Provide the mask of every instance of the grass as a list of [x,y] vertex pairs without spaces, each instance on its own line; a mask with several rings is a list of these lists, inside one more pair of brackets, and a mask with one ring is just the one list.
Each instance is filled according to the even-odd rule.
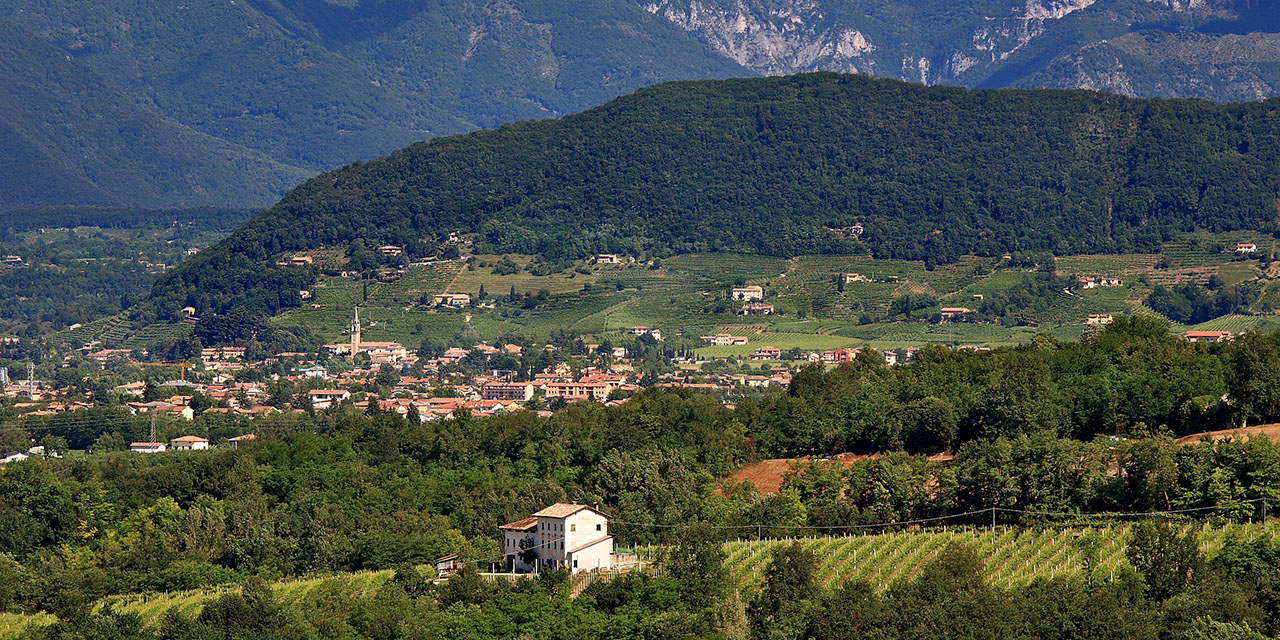
[[55,617],[44,613],[29,615],[0,612],[0,640],[6,640],[30,637],[34,630],[47,625],[55,621]]

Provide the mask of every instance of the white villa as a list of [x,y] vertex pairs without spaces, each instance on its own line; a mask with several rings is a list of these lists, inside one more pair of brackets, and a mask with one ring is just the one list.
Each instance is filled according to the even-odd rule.
[[208,449],[210,444],[208,440],[198,436],[188,435],[172,439],[170,442],[170,449],[174,451],[191,450],[203,450]]
[[524,519],[503,526],[505,563],[507,570],[515,572],[534,572],[544,569],[568,568],[575,573],[611,569],[613,558],[613,539],[608,530],[608,516],[592,507],[576,504],[556,503]]

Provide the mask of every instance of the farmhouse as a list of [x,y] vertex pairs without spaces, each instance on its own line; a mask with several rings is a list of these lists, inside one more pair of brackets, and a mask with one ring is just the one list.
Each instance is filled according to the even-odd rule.
[[621,260],[617,254],[598,254],[595,258],[595,264],[620,264]]
[[826,350],[822,355],[822,361],[828,363],[836,363],[849,361],[856,357],[858,349],[835,349],[833,350]]
[[1191,342],[1215,343],[1232,340],[1234,335],[1229,331],[1187,331],[1185,335],[1186,339]]
[[763,299],[764,293],[763,288],[754,284],[749,286],[733,288],[731,292],[731,298],[735,300],[746,301],[758,301]]
[[456,308],[465,307],[471,305],[471,296],[468,294],[439,294],[433,297],[433,302],[435,306],[451,307]]
[[134,442],[130,444],[130,451],[141,453],[158,453],[166,451],[166,444],[159,442]]
[[391,256],[399,256],[402,252],[402,248],[395,245],[384,245],[379,247],[379,251],[382,255]]
[[864,282],[870,282],[871,280],[865,276],[858,273],[844,273],[844,280],[845,284]]
[[962,307],[944,307],[940,309],[940,314],[943,320],[952,320],[959,316],[969,314],[974,312],[971,309]]
[[1113,322],[1113,318],[1112,314],[1089,314],[1089,315],[1086,321],[1086,325],[1104,326]]
[[772,346],[762,346],[755,351],[751,356],[751,360],[766,360],[779,359],[781,356],[781,351],[779,348]]
[[201,437],[189,435],[172,439],[170,442],[170,448],[174,451],[204,450],[209,448],[209,441]]
[[1238,243],[1235,247],[1234,251],[1239,254],[1256,253],[1257,251],[1257,247],[1255,243]]
[[547,569],[567,568],[576,573],[610,569],[613,564],[613,538],[608,532],[608,516],[594,508],[578,504],[556,503],[527,518],[501,526],[506,568],[514,572],[526,572]]

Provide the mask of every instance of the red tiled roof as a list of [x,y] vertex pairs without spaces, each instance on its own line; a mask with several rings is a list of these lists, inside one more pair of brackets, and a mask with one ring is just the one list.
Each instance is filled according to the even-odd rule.
[[536,527],[537,523],[537,517],[532,516],[527,518],[503,525],[499,528],[503,530],[520,531],[525,531]]
[[590,510],[607,518],[607,515],[586,505],[563,503],[556,503],[532,515],[536,517],[565,518],[582,510]]

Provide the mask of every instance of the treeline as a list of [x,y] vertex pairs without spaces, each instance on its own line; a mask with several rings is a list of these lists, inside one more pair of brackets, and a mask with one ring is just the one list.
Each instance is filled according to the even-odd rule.
[[1258,293],[1254,288],[1242,285],[1224,286],[1219,283],[1210,282],[1207,288],[1198,287],[1194,282],[1167,288],[1157,284],[1145,303],[1156,311],[1176,322],[1187,324],[1195,324],[1228,314],[1247,312],[1250,305],[1257,301]]
[[[162,208],[89,206],[60,206],[6,209],[0,217],[0,234],[18,233],[45,228],[74,228],[84,226],[109,228],[146,229],[160,229],[180,225],[192,225],[207,231],[232,231],[246,222],[258,211],[250,209],[216,207]],[[0,235],[0,240],[7,239],[6,235]]]
[[875,351],[863,351],[852,361],[828,372],[816,365],[795,375],[787,393],[739,402],[735,415],[749,427],[756,446],[775,455],[797,456],[814,453],[873,452],[902,449],[926,453],[946,451],[968,441],[1043,432],[1083,441],[1100,436],[1178,435],[1280,418],[1280,335],[1246,334],[1236,341],[1210,346],[1193,344],[1169,332],[1163,320],[1150,317],[1122,317],[1087,342],[1062,342],[1041,334],[1026,345],[982,354],[932,346],[921,349],[910,366],[887,367]]
[[1088,514],[1190,510],[1203,516],[1242,521],[1275,513],[1280,506],[1280,483],[1268,479],[1280,472],[1280,448],[1267,438],[1181,445],[1168,438],[1117,440],[1103,438],[1087,443],[1042,434],[969,442],[950,457],[933,462],[927,456],[895,452],[847,465],[828,461],[797,463],[784,480],[781,494],[766,499],[793,534],[822,527],[909,521],[986,511],[980,515],[948,521],[975,523],[990,522],[994,507],[997,522],[1032,525],[1061,518],[1087,520]]
[[1075,544],[1084,568],[1078,575],[1034,579],[1029,585],[1002,589],[988,582],[979,551],[960,542],[942,549],[914,576],[880,591],[860,580],[821,584],[818,568],[821,559],[798,543],[778,547],[771,554],[758,589],[740,589],[730,581],[724,552],[704,526],[687,527],[663,559],[663,570],[657,575],[637,573],[591,582],[575,599],[573,578],[562,569],[513,583],[484,581],[470,564],[448,581],[434,583],[412,565],[399,565],[390,579],[372,588],[334,577],[301,598],[287,598],[256,577],[245,582],[243,590],[210,598],[199,611],[168,610],[153,627],[145,627],[139,615],[69,603],[58,608],[59,620],[34,634],[46,640],[154,640],[299,638],[398,639],[439,638],[526,638],[540,634],[576,638],[713,639],[751,640],[905,638],[924,640],[959,638],[1002,639],[1264,640],[1280,631],[1280,546],[1267,536],[1253,541],[1231,537],[1214,557],[1204,557],[1195,534],[1165,523],[1144,522],[1134,526],[1127,542],[1128,564],[1109,574],[1098,568],[1100,540],[1085,537]]
[[[810,74],[781,78],[669,83],[639,91],[605,106],[559,120],[513,124],[491,131],[424,142],[379,159],[323,174],[299,187],[220,246],[156,286],[158,313],[173,315],[194,292],[204,292],[197,313],[224,313],[236,305],[269,314],[284,301],[271,258],[283,252],[346,245],[354,239],[401,245],[448,232],[478,233],[486,251],[540,254],[553,262],[607,251],[660,257],[687,252],[748,252],[782,256],[869,251],[876,256],[946,262],[967,254],[1046,250],[1059,254],[1154,251],[1178,230],[1276,230],[1274,195],[1280,187],[1273,102],[1224,105],[1190,101],[1142,100],[1082,91],[969,90],[831,74]],[[858,240],[831,231],[857,223],[865,228]]]

